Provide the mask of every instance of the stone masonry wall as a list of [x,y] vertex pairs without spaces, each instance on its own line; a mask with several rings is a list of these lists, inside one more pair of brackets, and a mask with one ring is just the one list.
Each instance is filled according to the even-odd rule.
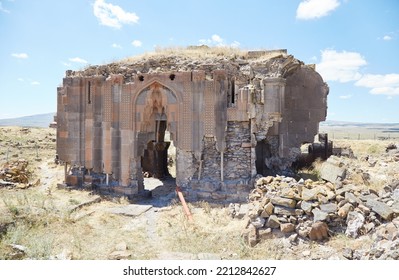
[[250,126],[249,122],[239,122],[229,121],[228,123],[227,130],[226,149],[224,157],[224,178],[227,180],[246,179],[250,178],[251,174],[251,139]]

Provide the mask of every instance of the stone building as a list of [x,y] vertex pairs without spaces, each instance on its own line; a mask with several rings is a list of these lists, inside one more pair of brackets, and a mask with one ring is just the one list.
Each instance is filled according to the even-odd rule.
[[[99,66],[91,66],[81,71],[67,71],[62,86],[58,88],[57,133],[57,152],[60,160],[70,166],[66,174],[66,183],[70,185],[80,185],[85,182],[107,187],[120,194],[133,195],[144,190],[143,171],[160,178],[168,174],[168,149],[171,140],[176,148],[176,182],[191,199],[238,201],[245,198],[256,174],[266,175],[280,173],[289,168],[298,155],[301,144],[313,142],[320,122],[326,118],[328,87],[313,66],[305,65],[284,50],[247,52],[237,51],[227,54],[221,54],[209,47],[195,47],[169,54],[156,54]],[[167,142],[164,135],[170,135]]]

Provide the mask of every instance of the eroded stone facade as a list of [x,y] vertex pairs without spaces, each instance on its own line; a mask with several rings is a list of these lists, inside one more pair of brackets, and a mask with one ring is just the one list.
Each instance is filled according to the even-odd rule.
[[250,52],[241,57],[217,57],[205,60],[183,59],[177,55],[143,59],[133,62],[90,67],[81,71],[68,71],[58,92],[58,103],[57,152],[60,160],[73,166],[66,177],[66,182],[73,185],[88,182],[100,186],[106,186],[117,193],[133,195],[143,190],[143,169],[150,170],[159,177],[165,176],[170,142],[164,139],[167,130],[176,149],[176,182],[191,199],[214,199],[232,201],[244,199],[257,173],[267,175],[280,172],[289,167],[298,155],[301,144],[312,142],[318,131],[319,122],[326,118],[328,87],[313,67],[307,65],[287,54],[285,50],[269,52]]

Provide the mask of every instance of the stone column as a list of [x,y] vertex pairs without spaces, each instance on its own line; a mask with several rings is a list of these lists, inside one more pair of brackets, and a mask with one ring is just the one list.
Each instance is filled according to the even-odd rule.
[[267,116],[266,121],[268,129],[274,125],[278,127],[272,132],[279,135],[279,156],[283,158],[284,152],[284,141],[285,143],[284,135],[280,131],[279,124],[282,120],[282,113],[284,110],[285,90],[286,80],[283,78],[268,78],[263,80],[264,108],[264,112]]

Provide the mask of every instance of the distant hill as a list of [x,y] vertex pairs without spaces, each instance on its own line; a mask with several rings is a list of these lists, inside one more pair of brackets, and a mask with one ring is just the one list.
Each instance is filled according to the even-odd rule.
[[0,119],[0,126],[12,126],[31,127],[49,127],[49,125],[53,120],[53,118],[56,113],[48,113],[46,114],[41,114],[16,118],[4,119]]
[[325,126],[323,127],[330,126],[349,127],[366,127],[370,128],[371,127],[378,128],[382,128],[386,127],[393,128],[399,127],[399,123],[373,123],[359,122],[355,122],[337,121],[331,120],[329,121],[325,121],[320,123],[320,126]]

